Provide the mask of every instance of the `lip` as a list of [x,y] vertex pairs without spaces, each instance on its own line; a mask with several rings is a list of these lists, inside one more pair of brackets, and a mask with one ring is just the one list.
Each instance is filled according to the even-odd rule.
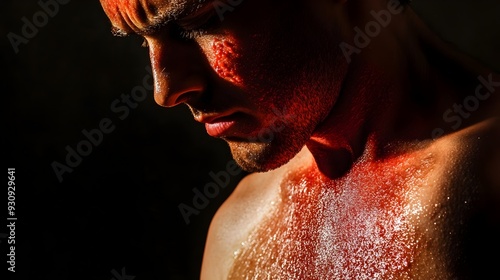
[[224,138],[228,137],[233,138],[247,138],[255,129],[254,125],[250,125],[246,119],[243,114],[237,112],[233,112],[228,114],[206,114],[195,117],[195,120],[199,122],[204,123],[208,135],[218,138]]
[[229,135],[230,131],[235,127],[236,123],[236,121],[232,120],[227,120],[227,118],[222,118],[210,123],[205,123],[205,127],[208,134],[213,137],[221,137]]
[[210,136],[215,137],[222,137],[228,135],[229,131],[236,125],[234,114],[202,114],[204,115],[195,116],[195,120],[201,123],[204,123],[207,132]]

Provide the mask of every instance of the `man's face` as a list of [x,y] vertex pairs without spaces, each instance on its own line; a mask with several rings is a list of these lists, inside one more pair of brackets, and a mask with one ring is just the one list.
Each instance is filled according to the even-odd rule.
[[[226,140],[236,161],[247,171],[266,171],[283,165],[298,153],[312,135],[315,129],[329,113],[337,97],[346,63],[338,47],[338,32],[334,27],[325,27],[317,8],[310,1],[218,0],[213,1],[183,0],[172,1],[150,0],[100,0],[117,33],[137,33],[145,37],[148,44],[155,82],[155,99],[158,104],[169,107],[182,103],[187,104],[197,121],[205,123],[208,134]],[[173,19],[167,23],[164,22],[169,16]]]

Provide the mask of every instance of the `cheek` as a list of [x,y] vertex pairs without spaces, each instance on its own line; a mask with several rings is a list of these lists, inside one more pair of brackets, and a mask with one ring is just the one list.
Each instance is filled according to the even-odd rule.
[[215,39],[212,44],[213,59],[212,60],[212,66],[216,73],[222,78],[236,84],[242,84],[242,79],[237,70],[239,55],[237,49],[236,44],[229,40],[225,39]]

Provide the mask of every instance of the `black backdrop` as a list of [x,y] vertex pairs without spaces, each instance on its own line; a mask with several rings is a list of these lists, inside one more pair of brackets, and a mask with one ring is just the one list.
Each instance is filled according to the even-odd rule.
[[[36,1],[3,1],[1,5],[1,90],[5,125],[3,130],[5,167],[16,167],[16,273],[8,273],[10,279],[93,279],[100,280],[121,279],[198,279],[205,238],[211,217],[244,174],[232,176],[230,185],[219,192],[199,214],[191,216],[190,225],[186,224],[178,209],[180,202],[192,206],[193,188],[203,190],[204,185],[213,181],[208,172],[224,171],[231,156],[224,142],[207,137],[202,125],[195,123],[186,108],[165,109],[154,104],[151,94],[125,117],[112,106],[123,95],[130,95],[134,87],[143,85],[148,59],[147,50],[141,48],[139,39],[111,37],[109,24],[97,1],[68,0],[43,24],[43,17],[38,18],[39,28],[16,52],[7,38],[10,32],[22,36],[23,16],[32,21],[33,16],[42,9]],[[415,0],[414,6],[446,40],[456,43],[459,47],[498,70],[500,66],[499,1],[447,1]],[[87,137],[81,132],[99,128],[99,123],[107,117],[114,127],[112,132],[103,135],[102,140],[68,172],[64,173],[60,183],[51,165],[55,161],[66,165],[67,146],[74,150]],[[5,258],[8,253],[6,227],[2,226],[0,231],[2,270],[7,272]],[[7,213],[7,201],[3,204],[2,213]],[[7,195],[7,186],[1,192]]]

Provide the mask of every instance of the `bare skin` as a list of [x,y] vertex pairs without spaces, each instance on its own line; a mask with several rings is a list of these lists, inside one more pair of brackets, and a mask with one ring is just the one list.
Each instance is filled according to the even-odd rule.
[[[287,165],[268,173],[251,175],[242,182],[214,217],[208,236],[201,279],[266,279],[269,272],[272,279],[481,279],[495,273],[495,253],[498,248],[498,241],[500,210],[498,203],[500,197],[498,175],[496,181],[486,181],[484,177],[477,177],[479,171],[498,170],[499,156],[488,155],[490,145],[478,138],[486,139],[493,134],[494,124],[485,122],[419,147],[383,159],[366,160],[364,155],[343,178],[334,179],[318,176],[312,153],[306,148]],[[305,178],[306,186],[296,182]],[[300,234],[293,233],[304,226]],[[464,144],[473,149],[463,149]],[[478,151],[482,146],[487,151]]]
[[[442,42],[420,21],[410,8],[403,8],[390,1],[299,1],[223,1],[236,6],[215,26],[198,28],[221,14],[214,13],[215,1],[206,1],[199,8],[190,8],[195,1],[100,0],[117,34],[138,33],[148,42],[155,80],[155,100],[162,106],[188,105],[197,121],[205,123],[209,134],[227,141],[235,160],[248,171],[257,172],[244,179],[214,217],[207,240],[201,275],[201,279],[464,279],[479,278],[493,271],[497,262],[485,253],[500,250],[496,236],[500,235],[500,181],[497,172],[499,165],[499,131],[498,124],[500,76]],[[374,21],[372,12],[392,9],[390,23],[374,35],[367,46],[347,55],[340,46],[345,43],[355,47],[356,29]],[[175,19],[155,26],[155,22],[169,14]],[[186,32],[191,34],[187,39],[179,35]]]

